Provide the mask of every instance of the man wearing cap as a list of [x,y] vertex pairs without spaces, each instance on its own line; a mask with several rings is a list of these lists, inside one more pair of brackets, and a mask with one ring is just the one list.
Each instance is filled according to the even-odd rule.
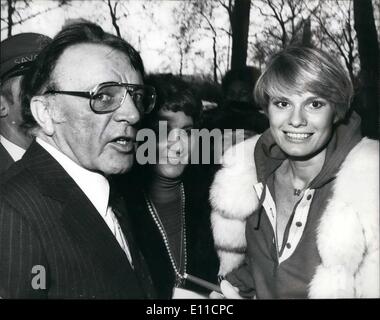
[[6,181],[0,181],[0,297],[7,298],[82,299],[148,299],[156,296],[146,263],[135,241],[128,213],[122,200],[113,189],[109,181],[110,176],[128,171],[133,165],[136,143],[137,127],[143,115],[153,109],[155,101],[155,90],[143,84],[144,68],[140,55],[131,45],[121,38],[105,32],[98,25],[90,23],[80,23],[65,26],[39,54],[21,84],[21,96],[23,112],[23,126],[36,137],[22,158],[8,169]]
[[0,109],[0,174],[4,172],[12,163],[20,159],[31,142],[31,137],[27,135],[20,125],[22,123],[20,93],[20,85],[22,77],[27,71],[39,52],[52,39],[41,34],[33,33],[22,33],[10,37],[1,42],[0,46],[1,54],[0,74],[1,80],[1,85],[0,96],[1,100]]

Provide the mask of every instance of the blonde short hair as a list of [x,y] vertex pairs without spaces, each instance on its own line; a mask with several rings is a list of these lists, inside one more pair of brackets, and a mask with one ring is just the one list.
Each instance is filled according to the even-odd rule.
[[353,94],[353,87],[350,79],[346,71],[340,63],[334,58],[325,52],[315,48],[299,47],[290,47],[272,56],[266,69],[257,81],[254,92],[256,102],[266,111],[267,109],[270,97],[277,96],[285,96],[290,93],[298,93],[310,92],[330,102],[334,107],[338,120],[343,120],[348,112]]

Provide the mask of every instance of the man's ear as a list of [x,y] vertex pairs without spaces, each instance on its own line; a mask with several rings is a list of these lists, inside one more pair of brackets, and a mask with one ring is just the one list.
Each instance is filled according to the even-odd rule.
[[0,118],[3,118],[8,116],[9,112],[9,101],[2,95],[0,95]]
[[51,113],[49,109],[49,104],[45,97],[41,96],[34,96],[31,100],[30,104],[30,108],[33,116],[36,121],[46,135],[51,136],[54,134],[55,130],[52,117],[51,118]]

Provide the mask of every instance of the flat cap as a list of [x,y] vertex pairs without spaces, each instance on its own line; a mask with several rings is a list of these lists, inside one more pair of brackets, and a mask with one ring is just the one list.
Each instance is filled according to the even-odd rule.
[[51,38],[41,34],[35,33],[20,33],[6,39],[0,43],[0,77],[2,82],[12,77],[24,74],[29,67],[31,63],[36,57],[39,52],[51,41]]

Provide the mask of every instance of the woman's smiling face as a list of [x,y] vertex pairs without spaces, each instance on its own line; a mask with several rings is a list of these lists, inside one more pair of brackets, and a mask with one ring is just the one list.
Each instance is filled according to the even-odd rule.
[[271,132],[278,146],[290,157],[307,159],[311,158],[325,148],[332,134],[334,121],[336,121],[336,117],[334,107],[325,99],[319,97],[309,92],[298,94],[294,94],[280,95],[276,97],[270,97],[267,114],[269,119]]

